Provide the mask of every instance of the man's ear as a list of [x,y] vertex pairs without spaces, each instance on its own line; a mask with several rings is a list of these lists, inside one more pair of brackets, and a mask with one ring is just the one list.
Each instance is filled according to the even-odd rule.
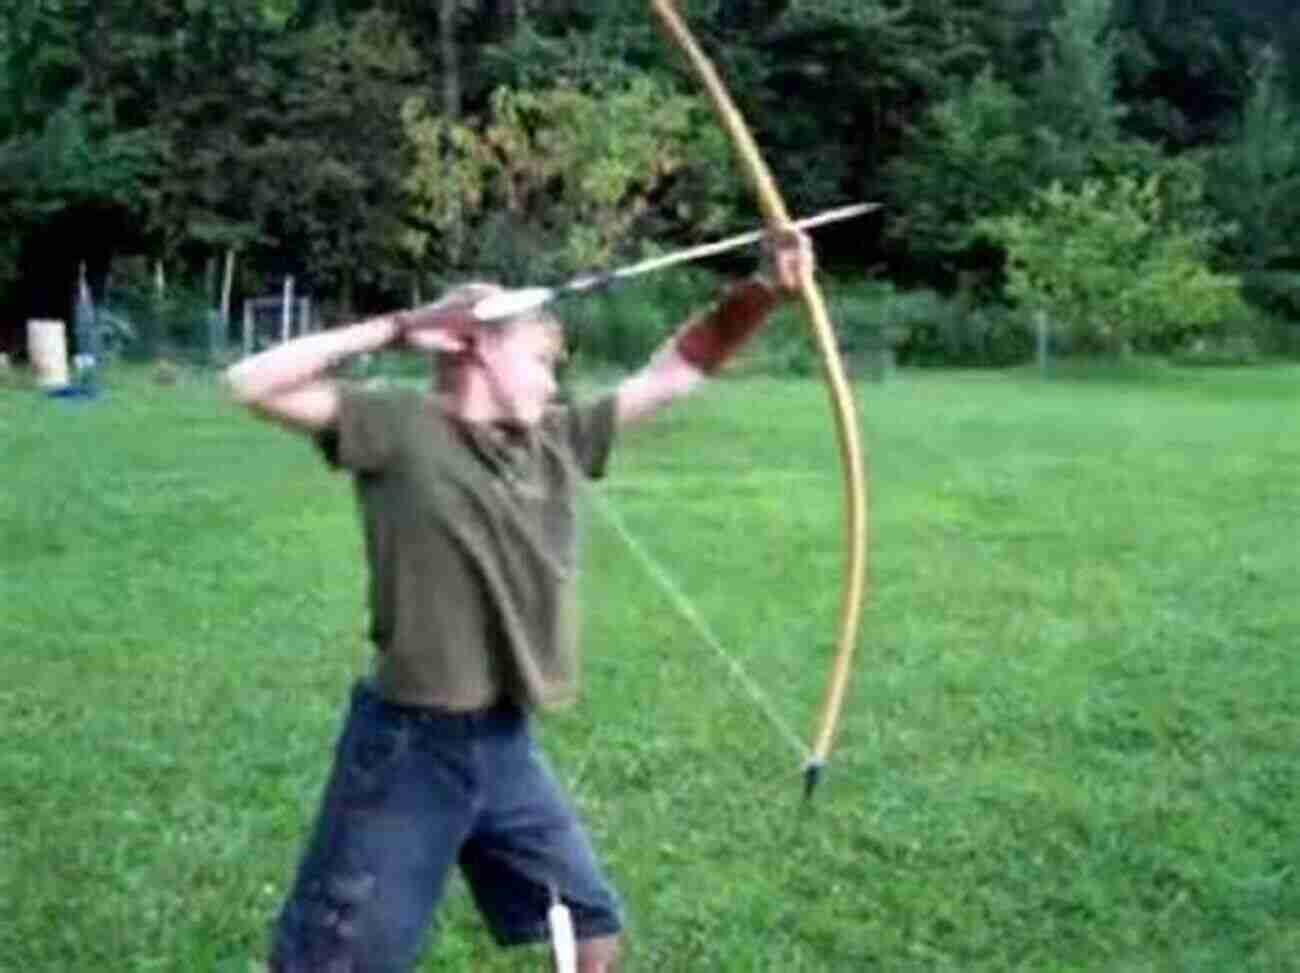
[[482,362],[486,343],[486,336],[480,328],[462,335],[461,347],[458,353],[469,361]]
[[404,337],[404,343],[408,347],[423,351],[451,354],[458,354],[462,352],[465,343],[461,337],[434,330],[407,332]]

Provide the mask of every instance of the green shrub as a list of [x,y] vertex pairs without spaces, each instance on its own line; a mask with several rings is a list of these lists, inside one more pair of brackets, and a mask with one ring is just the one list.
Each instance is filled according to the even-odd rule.
[[858,322],[847,335],[845,343],[847,353],[872,355],[880,348],[892,348],[901,363],[919,366],[1000,366],[1022,362],[1033,352],[1032,332],[1023,316],[997,306],[979,307],[963,297],[946,297],[930,290],[899,291],[888,283],[875,282],[850,289],[837,303],[845,309],[840,321]]
[[1232,366],[1255,364],[1261,360],[1260,349],[1254,337],[1247,333],[1238,333],[1220,337],[1200,337],[1185,347],[1174,352],[1170,357],[1171,361],[1179,365]]
[[0,356],[0,388],[24,388],[30,384],[27,372],[16,365],[8,355]]
[[1044,311],[1080,348],[1116,352],[1131,350],[1165,352],[1214,334],[1219,327],[1249,316],[1236,276],[1216,272],[1208,263],[1213,244],[1223,229],[1205,226],[1199,216],[1200,188],[1176,186],[1155,175],[1143,182],[1126,176],[1110,180],[1086,180],[1076,189],[1056,183],[1037,194],[1031,206],[1014,215],[982,222],[984,229],[1008,251],[1008,296],[1023,308]]
[[582,295],[555,303],[554,310],[566,323],[571,357],[577,366],[586,368],[603,364],[631,368],[640,366],[673,331],[692,314],[707,307],[718,295],[725,283],[717,276],[701,270],[692,269],[671,274],[649,275],[602,293]]
[[114,343],[122,357],[135,362],[163,357],[194,362],[207,362],[212,353],[213,334],[211,316],[214,310],[200,288],[181,283],[170,284],[160,298],[146,261],[138,258],[116,262],[105,306],[111,320],[116,323]]
[[1253,306],[1269,314],[1294,321],[1300,322],[1300,273],[1288,271],[1255,271],[1244,274],[1242,278],[1242,296]]
[[1300,320],[1261,310],[1251,305],[1245,312],[1189,339],[1170,354],[1172,360],[1181,364],[1227,365],[1247,365],[1281,357],[1300,357]]
[[1269,347],[1272,353],[1300,360],[1300,322],[1274,319],[1271,323],[1269,331],[1270,342]]
[[1277,314],[1255,311],[1224,331],[1230,337],[1236,335],[1248,337],[1262,357],[1300,357],[1300,318],[1291,318]]
[[[903,334],[892,332],[879,312],[876,292],[880,284],[851,285],[830,281],[824,287],[828,313],[835,333],[838,348],[849,370],[876,369],[881,353],[895,347]],[[801,302],[790,302],[776,312],[746,355],[742,368],[771,374],[815,375],[822,368],[822,357],[814,339]]]

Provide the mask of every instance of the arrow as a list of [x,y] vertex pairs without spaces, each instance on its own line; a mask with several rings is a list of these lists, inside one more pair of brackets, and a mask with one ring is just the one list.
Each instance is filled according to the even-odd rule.
[[[758,242],[766,235],[767,230],[754,230],[718,241],[642,261],[616,270],[581,275],[555,287],[534,287],[511,290],[485,298],[474,305],[473,314],[479,321],[495,321],[534,311],[559,298],[582,292],[604,288],[618,282],[684,262],[701,259]],[[796,221],[791,225],[802,230],[857,217],[881,208],[879,203],[858,203],[834,209]]]

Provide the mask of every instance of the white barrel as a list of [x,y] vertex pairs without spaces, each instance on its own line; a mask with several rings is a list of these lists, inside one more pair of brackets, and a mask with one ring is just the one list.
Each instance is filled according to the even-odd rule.
[[28,321],[27,330],[29,359],[40,388],[58,388],[69,385],[69,372],[66,327],[62,320],[33,319]]

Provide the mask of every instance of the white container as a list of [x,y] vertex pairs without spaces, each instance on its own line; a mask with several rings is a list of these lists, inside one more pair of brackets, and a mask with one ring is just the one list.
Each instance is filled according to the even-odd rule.
[[31,319],[27,323],[28,355],[39,387],[45,389],[60,388],[69,385],[69,370],[66,328],[64,321],[56,320]]

